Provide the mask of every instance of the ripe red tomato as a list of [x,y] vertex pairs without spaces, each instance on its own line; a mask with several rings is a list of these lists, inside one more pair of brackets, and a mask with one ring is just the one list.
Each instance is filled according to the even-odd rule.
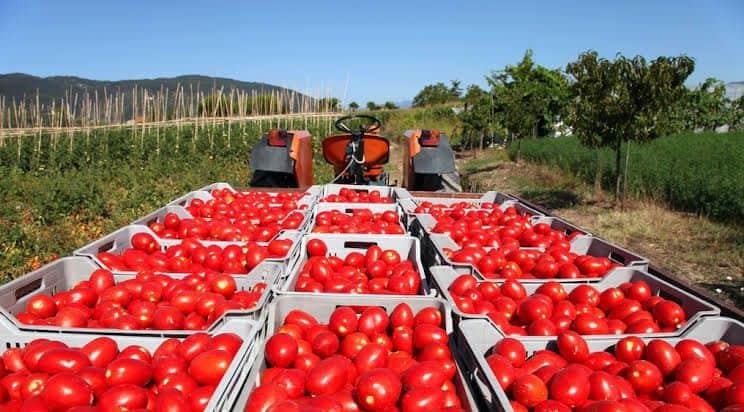
[[557,336],[557,344],[559,352],[569,363],[580,363],[586,360],[589,356],[589,348],[585,340],[578,334],[572,331],[566,331]]
[[100,337],[90,341],[79,350],[88,357],[92,366],[100,368],[106,367],[109,363],[115,359],[119,351],[117,343],[113,339],[106,337]]
[[637,393],[650,393],[659,389],[663,382],[663,376],[660,370],[653,363],[643,360],[636,360],[629,364],[628,368],[625,372],[625,378],[632,386]]
[[570,365],[556,373],[551,380],[549,392],[551,399],[556,400],[572,408],[583,405],[590,395],[591,387],[588,373],[580,367],[576,365]]
[[68,372],[75,373],[79,371],[83,368],[91,365],[89,358],[79,350],[64,348],[54,348],[45,352],[38,361],[37,370],[51,375],[63,372]]
[[310,239],[307,243],[307,252],[309,256],[325,256],[327,253],[327,248],[326,243],[319,239]]
[[402,391],[402,386],[399,377],[392,371],[388,369],[374,369],[364,373],[359,376],[356,386],[356,397],[357,401],[365,410],[374,411],[384,411],[389,409],[395,407]]
[[152,377],[152,367],[147,363],[140,360],[129,358],[120,358],[111,362],[106,368],[106,377],[108,385],[112,387],[117,385],[130,384],[138,386],[144,386],[149,382]]
[[347,368],[352,364],[343,358],[338,356],[332,356],[322,360],[308,372],[306,379],[306,390],[309,394],[318,396],[321,395],[330,395],[335,393],[342,389],[347,382],[348,378]]
[[517,378],[512,384],[512,395],[514,400],[528,408],[531,408],[548,399],[548,390],[545,384],[541,379],[534,375],[526,374]]
[[512,338],[504,338],[497,342],[493,349],[493,353],[502,356],[509,361],[510,364],[514,367],[520,367],[525,363],[526,357],[526,350],[523,344],[519,340]]
[[280,367],[288,367],[293,363],[297,355],[298,345],[296,340],[292,336],[285,334],[276,334],[267,340],[265,347],[265,356],[267,361],[271,366]]
[[80,377],[72,373],[66,372],[62,372],[51,377],[45,382],[44,387],[40,394],[45,406],[53,410],[66,410],[73,407],[91,405],[94,399],[94,396],[88,384]]
[[228,368],[232,360],[232,355],[226,351],[218,349],[212,349],[201,353],[192,359],[187,372],[201,385],[217,385],[224,375]]

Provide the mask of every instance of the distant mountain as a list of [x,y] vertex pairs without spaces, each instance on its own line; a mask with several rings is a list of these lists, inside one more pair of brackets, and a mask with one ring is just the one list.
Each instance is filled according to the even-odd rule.
[[0,95],[5,96],[7,102],[14,98],[18,101],[23,98],[36,100],[37,89],[41,103],[47,104],[52,100],[64,98],[68,95],[74,98],[75,93],[80,95],[86,92],[93,93],[98,90],[99,98],[103,96],[104,89],[110,94],[118,91],[130,93],[136,85],[140,90],[145,89],[151,92],[168,89],[172,93],[180,84],[188,94],[189,87],[193,86],[195,93],[198,87],[203,93],[208,94],[213,90],[218,90],[222,87],[227,92],[231,89],[236,89],[248,92],[265,93],[284,91],[288,89],[264,83],[239,81],[233,79],[195,75],[185,75],[176,77],[111,81],[92,80],[73,76],[56,76],[44,78],[21,73],[0,74]]

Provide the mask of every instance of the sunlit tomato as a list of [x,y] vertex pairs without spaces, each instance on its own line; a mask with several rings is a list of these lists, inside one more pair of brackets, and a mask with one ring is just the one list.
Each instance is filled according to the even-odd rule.
[[338,356],[333,356],[326,359],[322,360],[308,372],[306,379],[306,391],[312,395],[329,395],[337,392],[342,389],[347,382],[348,374],[347,369],[352,364],[343,358]]
[[97,406],[104,410],[135,410],[139,408],[144,408],[148,402],[148,391],[138,386],[129,384],[119,385],[110,388],[97,399]]
[[524,363],[526,359],[526,350],[523,344],[519,340],[511,338],[504,338],[497,342],[491,351],[495,354],[502,356],[509,361],[510,364],[515,367],[521,367]]
[[63,372],[55,375],[49,378],[44,385],[44,389],[41,391],[40,396],[46,406],[53,410],[59,410],[63,411],[78,406],[83,406],[92,404],[94,397],[93,393],[87,383],[80,377],[73,373]]
[[120,358],[111,362],[106,368],[106,377],[108,385],[112,387],[118,385],[127,384],[131,384],[139,386],[143,386],[147,384],[152,377],[152,367],[147,363],[140,360],[129,358]]
[[191,360],[189,367],[188,372],[200,385],[216,385],[221,380],[228,368],[232,359],[232,355],[226,351],[218,349],[212,349],[201,353]]
[[331,315],[329,319],[329,329],[338,336],[343,337],[355,332],[356,332],[358,323],[356,314],[354,310],[348,307],[338,307]]
[[589,356],[589,348],[585,340],[578,334],[572,331],[566,331],[557,336],[557,344],[559,352],[569,363],[579,363],[585,361]]
[[92,366],[100,368],[105,368],[109,363],[115,359],[118,354],[119,350],[117,343],[113,339],[106,337],[100,337],[92,340],[83,346],[80,351],[88,357]]
[[40,295],[35,295],[30,298],[29,299],[26,306],[26,311],[31,314],[40,318],[46,318],[54,316],[57,312],[57,306],[53,299],[47,295],[39,294]]
[[548,399],[548,390],[545,384],[541,379],[534,375],[526,374],[516,379],[512,384],[512,393],[513,399],[528,408],[531,408]]
[[325,256],[327,253],[327,248],[326,243],[319,239],[310,239],[307,243],[306,248],[309,256]]
[[627,370],[625,372],[625,378],[632,386],[637,393],[650,393],[657,390],[663,384],[663,376],[660,370],[653,363],[643,360],[637,360],[630,363]]
[[374,411],[384,411],[394,407],[397,403],[402,391],[402,386],[399,377],[392,371],[388,369],[373,369],[360,375],[356,384],[356,397],[357,401],[365,410]]
[[89,358],[79,350],[64,348],[54,348],[44,353],[38,361],[37,369],[41,372],[47,373],[51,375],[56,373],[67,372],[75,373],[83,368],[91,365]]
[[556,400],[572,408],[578,406],[583,405],[589,397],[591,387],[588,374],[578,366],[572,365],[557,372],[551,380],[549,391],[551,399]]
[[687,360],[683,360],[677,367],[675,371],[675,379],[680,382],[687,384],[692,392],[699,393],[707,388],[711,384],[714,373],[714,368],[712,364],[700,359],[689,359]]
[[292,336],[285,334],[276,334],[267,340],[265,347],[265,356],[268,363],[273,366],[278,367],[288,367],[293,363],[297,355],[298,345],[296,340]]

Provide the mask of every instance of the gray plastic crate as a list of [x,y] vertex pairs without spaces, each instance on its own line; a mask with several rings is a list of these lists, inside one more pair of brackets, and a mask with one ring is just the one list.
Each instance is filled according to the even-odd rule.
[[[455,380],[456,389],[464,410],[468,412],[475,412],[482,410],[472,392],[467,382],[468,373],[462,366],[458,358],[451,334],[453,327],[449,312],[449,305],[440,299],[429,297],[403,297],[363,295],[348,296],[350,295],[298,296],[285,295],[278,297],[270,306],[267,323],[267,336],[271,336],[276,329],[280,327],[286,315],[293,309],[300,309],[312,315],[321,323],[326,322],[334,310],[340,306],[370,306],[383,307],[390,313],[399,303],[407,303],[415,311],[431,306],[437,307],[442,313],[445,320],[445,329],[450,335],[450,347],[458,367],[458,373]],[[268,367],[264,359],[263,344],[256,358],[256,362],[243,370],[235,392],[239,394],[229,410],[236,412],[242,412],[252,391],[260,384],[260,378],[261,372]]]
[[[319,239],[325,242],[329,255],[336,256],[343,259],[351,252],[358,252],[363,253],[370,247],[376,245],[384,250],[389,249],[396,250],[400,255],[402,260],[409,260],[414,262],[414,266],[421,279],[421,284],[419,295],[429,295],[434,293],[429,287],[421,261],[421,249],[419,240],[411,236],[388,235],[368,235],[364,236],[340,234],[316,234],[310,233],[303,236],[299,251],[298,257],[289,276],[282,286],[278,288],[278,293],[285,295],[309,295],[313,293],[293,291],[302,267],[308,259],[306,244],[310,239]],[[323,293],[323,295],[337,295],[344,296],[347,294],[339,294]]]
[[[214,198],[209,191],[200,190],[196,191],[190,192],[168,203],[166,206],[178,206],[187,207],[194,199],[198,199],[207,202],[214,199]],[[306,195],[297,200],[298,207],[302,206],[306,206],[306,209],[311,209],[313,205],[317,202],[318,196],[308,191],[308,195]],[[314,189],[316,191],[320,189]],[[315,186],[311,187],[315,188]]]
[[[222,379],[217,386],[211,399],[204,411],[213,412],[226,410],[226,405],[231,405],[238,394],[235,389],[239,378],[250,360],[255,358],[257,347],[256,336],[259,328],[255,321],[245,318],[234,318],[226,322],[218,333],[235,333],[243,339],[243,343],[234,357]],[[17,331],[4,315],[0,314],[0,345],[5,348],[23,347],[35,339],[45,339],[61,341],[71,347],[81,347],[97,337],[106,336],[116,341],[120,348],[135,345],[141,346],[152,352],[166,339],[162,337],[146,336],[128,336],[116,334],[109,334],[103,335],[86,330],[87,333],[62,333]],[[189,335],[169,336],[185,338]]]
[[501,192],[489,191],[477,197],[470,198],[456,197],[449,197],[445,196],[439,197],[410,197],[409,201],[402,205],[406,213],[413,214],[416,208],[422,203],[427,201],[437,205],[450,205],[463,202],[467,202],[472,203],[474,207],[468,209],[480,209],[482,204],[487,203],[497,203],[500,205],[506,202],[511,206],[517,199],[510,195]]
[[[588,235],[580,235],[570,241],[570,249],[573,253],[598,257],[606,257],[623,267],[631,267],[646,271],[649,263],[648,259],[606,241],[600,238]],[[453,267],[459,273],[470,273],[481,279],[486,279],[474,265],[454,262],[449,259],[444,252],[445,249],[459,250],[460,246],[447,234],[429,234],[427,238],[434,252],[429,257],[433,259],[424,263],[430,266],[445,265]],[[549,281],[556,281],[562,283],[594,283],[600,281],[603,277],[594,277],[592,278],[569,279],[557,278],[533,279],[521,279],[522,283],[543,283]],[[505,279],[490,279],[502,281]]]
[[189,205],[193,199],[198,199],[202,200],[206,202],[215,198],[207,191],[192,191],[169,202],[166,206],[181,206],[185,207]]
[[551,229],[559,231],[563,233],[567,236],[577,232],[582,235],[591,235],[591,233],[585,229],[575,225],[565,220],[558,217],[550,216],[536,216],[531,219],[531,225],[536,225],[542,223],[550,225]]
[[[231,310],[211,324],[208,329],[200,331],[176,330],[137,330],[129,331],[101,328],[64,328],[53,326],[30,325],[21,323],[16,320],[15,315],[23,311],[31,297],[40,294],[52,295],[69,290],[81,281],[87,280],[92,272],[101,268],[86,257],[67,257],[55,261],[8,283],[0,286],[0,311],[8,317],[15,327],[24,331],[59,332],[59,331],[85,333],[113,333],[129,335],[153,335],[158,336],[181,335],[199,332],[210,332],[219,333],[227,318],[237,316],[257,320],[261,318],[273,293],[273,287],[283,274],[284,266],[278,263],[262,262],[251,272],[251,276],[235,277],[237,290],[249,290],[259,282],[265,282],[267,287],[254,308],[243,310]],[[114,278],[117,283],[133,278],[134,276],[114,273]],[[181,279],[187,276],[186,274],[175,275],[171,278]]]
[[[706,316],[716,316],[720,314],[719,308],[659,278],[639,269],[633,268],[615,268],[599,282],[591,285],[601,292],[625,282],[644,281],[651,287],[652,293],[678,303],[684,310],[688,320],[677,331],[673,332],[650,334],[634,334],[637,336],[655,338],[677,337],[684,333],[690,327],[696,323],[699,318]],[[435,266],[430,268],[432,286],[436,287],[438,295],[446,299],[452,305],[452,312],[456,323],[461,320],[472,319],[481,319],[493,324],[487,316],[461,312],[454,303],[454,300],[449,292],[449,287],[460,274],[448,266]],[[536,283],[523,284],[528,295],[534,294],[541,285]],[[584,339],[605,339],[622,335],[585,335]],[[563,283],[564,287],[568,293],[583,283]],[[543,340],[547,337],[526,336],[519,339],[535,339]],[[483,280],[478,283],[484,283],[488,282],[498,284],[502,282]],[[501,334],[505,333],[494,324]]]
[[[164,251],[169,247],[180,244],[182,240],[172,239],[159,239],[155,233],[150,230],[147,226],[139,225],[129,225],[88,244],[72,253],[76,256],[83,256],[93,260],[100,268],[111,269],[97,258],[98,253],[105,252],[110,252],[116,254],[120,254],[123,250],[131,247],[131,237],[137,233],[147,233],[158,239],[161,246],[161,250]],[[299,246],[302,232],[296,231],[283,231],[274,239],[290,239],[294,242],[287,255],[282,258],[268,258],[263,261],[281,263],[285,265],[286,269],[285,273],[289,273],[299,254]],[[229,245],[242,244],[247,242],[230,242],[208,241],[200,241],[204,246],[215,245],[223,248]],[[134,275],[137,272],[131,271],[120,271],[117,273]],[[247,276],[251,276],[251,272],[244,274],[235,274],[234,277]],[[165,273],[170,275],[178,273]]]
[[213,190],[220,190],[227,189],[233,192],[236,192],[237,190],[233,188],[234,187],[230,184],[225,182],[217,182],[205,186],[196,190],[201,191],[211,192]]
[[330,195],[338,195],[342,189],[349,189],[358,192],[367,192],[376,191],[380,193],[381,197],[389,197],[396,201],[396,195],[393,187],[389,186],[361,185],[339,184],[327,184],[322,187],[322,191],[320,195],[321,199]]
[[[355,209],[367,209],[374,213],[380,213],[388,211],[392,211],[398,214],[400,219],[400,227],[403,229],[404,235],[407,231],[404,222],[404,215],[399,205],[395,203],[390,204],[356,203],[326,202],[315,204],[311,215],[312,215],[307,226],[307,232],[312,232],[316,224],[317,214],[321,212],[336,210],[346,214],[351,215]],[[370,234],[356,234],[360,236],[370,236]]]
[[[481,395],[489,406],[489,410],[512,412],[507,394],[502,390],[486,361],[486,357],[492,347],[504,337],[488,322],[481,320],[467,320],[459,323],[457,327],[456,335],[461,335],[458,341],[463,349],[462,358],[465,363],[465,369],[471,372],[468,380],[473,383],[473,391]],[[673,345],[684,339],[695,339],[703,343],[719,340],[725,341],[731,344],[744,344],[744,323],[733,319],[722,317],[705,317],[699,319],[687,332],[679,337],[662,339]],[[554,340],[544,339],[545,340],[522,341],[529,355],[539,350],[556,348]],[[590,351],[595,352],[612,350],[619,338],[609,339],[587,340]],[[654,338],[642,337],[646,343]]]
[[194,219],[194,217],[191,213],[187,211],[185,207],[176,205],[170,205],[158,209],[151,213],[132,222],[131,225],[141,225],[148,226],[152,223],[158,222],[162,223],[166,215],[170,213],[174,213],[181,219]]
[[[174,213],[181,219],[196,219],[184,206],[170,205],[159,209],[131,223],[131,224],[148,226],[152,223],[157,222],[163,223],[165,216],[169,213]],[[310,223],[312,212],[312,208],[309,207],[304,209],[297,209],[286,213],[299,213],[303,214],[303,219],[298,228],[292,230],[302,231],[306,230],[309,223]],[[205,220],[212,220],[208,218],[201,218]],[[275,237],[275,238],[279,237],[280,231]],[[231,219],[232,222],[235,219]]]

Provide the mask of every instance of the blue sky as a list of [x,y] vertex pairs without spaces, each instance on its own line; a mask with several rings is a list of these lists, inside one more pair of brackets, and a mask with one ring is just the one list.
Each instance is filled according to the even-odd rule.
[[305,90],[332,89],[334,95],[360,101],[408,100],[427,83],[457,79],[465,83],[483,83],[483,75],[519,60],[527,47],[533,49],[537,62],[549,67],[563,67],[581,52],[593,48],[604,56],[641,54],[650,58],[660,55],[686,54],[695,58],[697,66],[691,82],[695,83],[711,76],[728,81],[744,80],[744,0],[696,1],[486,1],[472,0],[430,1],[163,1],[90,1],[0,0],[0,73],[23,72],[41,76],[65,74],[104,80],[198,74],[266,82]]

